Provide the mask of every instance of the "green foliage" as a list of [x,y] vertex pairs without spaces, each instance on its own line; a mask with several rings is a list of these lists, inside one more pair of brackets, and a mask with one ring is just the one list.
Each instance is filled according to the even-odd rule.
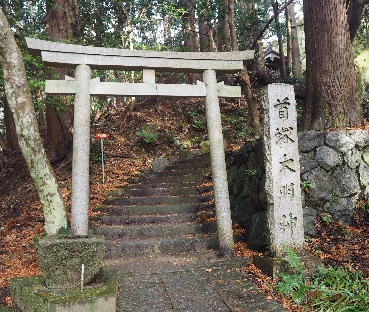
[[317,273],[311,277],[305,276],[301,260],[291,248],[285,249],[287,263],[294,273],[292,274],[283,274],[276,288],[276,290],[286,296],[291,297],[294,302],[303,307],[307,307],[311,311],[341,312],[346,311],[356,312],[369,310],[369,299],[368,295],[369,287],[369,280],[361,271],[357,271],[344,268],[319,267]]
[[[102,156],[101,149],[100,140],[95,140],[91,142],[90,147],[90,161],[94,163],[101,163],[102,161]],[[106,160],[106,156],[104,152],[103,159],[105,163]]]
[[301,181],[301,186],[304,191],[307,192],[312,189],[315,189],[315,185],[310,181],[306,180],[305,181]]
[[257,173],[257,170],[253,169],[246,169],[245,171],[246,175],[251,176],[257,175],[258,171]]
[[189,122],[191,125],[191,126],[195,131],[202,132],[205,130],[206,126],[206,119],[204,115],[198,111],[194,110],[190,110],[185,112],[185,116],[187,117]]
[[158,138],[157,134],[154,129],[151,128],[147,125],[143,125],[145,126],[142,126],[141,130],[136,132],[136,136],[144,143],[147,145],[151,145],[155,143],[157,143]]
[[327,225],[331,224],[333,220],[332,218],[333,218],[331,214],[327,213],[321,213],[321,215],[320,215],[324,223]]

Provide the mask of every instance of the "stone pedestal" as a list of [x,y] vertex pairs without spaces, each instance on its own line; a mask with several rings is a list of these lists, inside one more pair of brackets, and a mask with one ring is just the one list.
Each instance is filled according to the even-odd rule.
[[[53,289],[66,289],[79,288],[81,285],[81,279],[83,279],[83,285],[87,285],[96,280],[101,276],[104,265],[105,253],[105,237],[100,235],[85,237],[75,237],[67,236],[50,236],[40,239],[38,251],[39,255],[39,265],[42,272],[47,287]],[[83,266],[83,278],[82,275],[82,264]]]
[[[293,273],[289,267],[288,262],[282,257],[257,256],[254,256],[253,260],[253,264],[258,268],[264,273],[271,277],[271,278],[276,279],[282,275],[280,274],[287,273]],[[322,266],[322,260],[317,257],[309,255],[305,255],[300,258],[302,263],[304,272],[308,274],[312,274],[316,272],[319,266]]]
[[45,284],[42,276],[35,276],[10,279],[10,292],[16,307],[19,311],[24,312],[89,312],[93,311],[116,312],[117,279],[114,273],[104,273],[103,278],[100,283],[90,286],[86,286],[82,291],[78,288],[66,290],[57,290],[47,288]]

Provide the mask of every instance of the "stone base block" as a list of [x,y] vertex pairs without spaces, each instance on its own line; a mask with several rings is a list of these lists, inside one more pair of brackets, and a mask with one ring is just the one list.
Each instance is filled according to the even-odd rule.
[[94,311],[99,312],[116,312],[117,276],[113,273],[104,273],[102,283],[91,286],[84,287],[82,293],[80,289],[63,290],[47,289],[44,280],[42,276],[24,277],[11,279],[10,284],[10,288],[11,296],[18,310],[22,312],[90,312]]
[[[281,274],[286,273],[291,273],[291,271],[286,260],[283,258],[263,256],[254,256],[253,260],[253,264],[258,268],[265,274],[276,280]],[[301,260],[303,264],[304,271],[308,274],[312,274],[317,271],[318,267],[322,265],[322,261],[320,258],[310,255],[301,256]]]
[[39,245],[38,249],[39,257],[39,265],[47,287],[57,289],[70,289],[80,287],[82,274],[82,264],[83,266],[83,283],[87,285],[97,280],[103,269],[105,256],[105,237],[101,235],[94,235],[86,237],[77,237],[69,235],[63,236],[47,236],[39,240]]

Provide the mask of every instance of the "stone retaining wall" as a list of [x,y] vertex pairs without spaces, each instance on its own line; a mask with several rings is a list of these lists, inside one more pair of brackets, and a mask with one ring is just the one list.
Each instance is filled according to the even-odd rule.
[[[313,131],[299,133],[299,147],[301,171],[302,193],[304,213],[304,224],[305,234],[312,236],[316,235],[315,221],[317,217],[317,212],[323,212],[328,213],[345,225],[352,224],[353,210],[359,201],[369,196],[369,132],[365,130],[344,130],[340,131],[323,132]],[[262,143],[260,139],[246,143],[240,151],[227,153],[227,167],[231,207],[233,219],[238,221],[246,227],[246,240],[251,247],[260,249],[267,246],[267,231],[266,206],[264,186],[265,180],[265,174],[263,156]]]

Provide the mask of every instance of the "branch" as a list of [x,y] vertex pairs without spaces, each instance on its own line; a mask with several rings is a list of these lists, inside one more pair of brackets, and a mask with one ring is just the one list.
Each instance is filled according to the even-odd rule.
[[257,42],[259,39],[263,34],[268,27],[279,14],[286,9],[286,8],[290,3],[294,1],[295,0],[290,0],[278,10],[275,15],[273,15],[262,29],[258,34],[254,40],[252,45],[251,49],[255,49]]

